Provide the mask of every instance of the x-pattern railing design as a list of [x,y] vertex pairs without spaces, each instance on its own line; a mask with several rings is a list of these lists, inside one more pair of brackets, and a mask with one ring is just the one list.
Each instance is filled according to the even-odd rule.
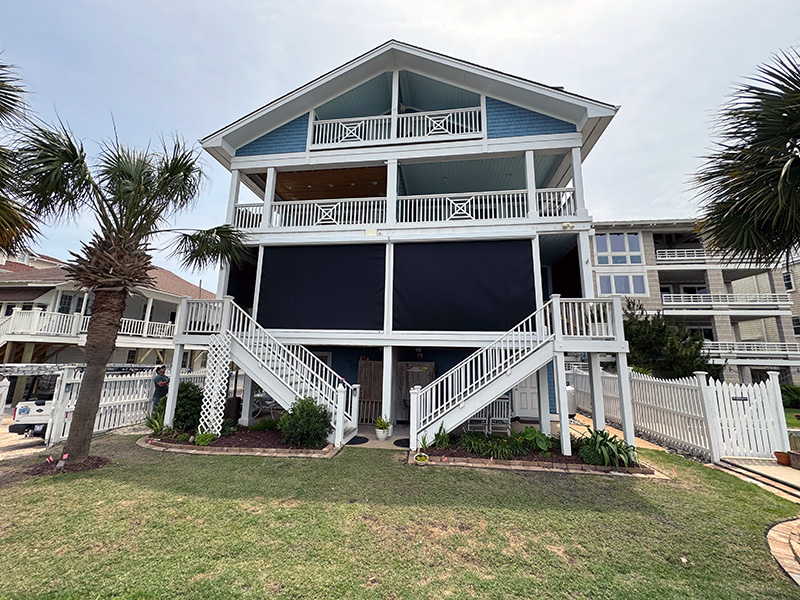
[[316,204],[318,211],[318,216],[315,222],[315,225],[338,225],[339,223],[335,215],[336,212],[340,205],[340,203],[336,202],[335,203],[321,204]]
[[343,131],[338,141],[340,142],[351,141],[363,141],[361,131],[364,125],[364,121],[360,121],[358,122],[350,122],[352,123],[341,122],[340,125]]
[[449,204],[451,208],[451,213],[447,220],[474,220],[475,218],[472,211],[472,203],[474,199],[474,195],[468,198],[447,198]]
[[451,114],[442,115],[426,115],[427,129],[425,136],[431,135],[450,134],[454,133],[448,126],[450,123]]

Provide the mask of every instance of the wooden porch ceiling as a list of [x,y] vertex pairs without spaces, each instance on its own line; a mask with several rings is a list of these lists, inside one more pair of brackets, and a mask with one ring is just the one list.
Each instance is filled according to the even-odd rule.
[[387,170],[385,166],[374,167],[278,172],[276,180],[276,194],[282,201],[351,198],[382,197],[386,195],[387,177]]

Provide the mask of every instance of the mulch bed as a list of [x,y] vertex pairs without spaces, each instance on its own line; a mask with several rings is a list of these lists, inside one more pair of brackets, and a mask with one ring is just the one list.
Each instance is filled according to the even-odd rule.
[[[282,432],[275,430],[253,431],[245,427],[239,427],[235,434],[216,438],[206,447],[221,447],[242,448],[265,449],[273,448],[280,449],[300,449],[300,447],[285,443],[282,439]],[[179,442],[174,439],[163,438],[159,440],[164,443],[196,448],[195,444],[190,444],[187,442]]]
[[[532,452],[526,455],[518,456],[511,459],[517,461],[555,463],[574,464],[584,464],[582,459],[577,455],[565,456],[559,451],[554,449],[550,451],[550,456],[545,456],[539,452]],[[443,449],[435,448],[429,448],[425,453],[432,457],[465,458],[490,458],[488,457],[470,453],[457,447],[451,447]]]
[[89,471],[103,467],[110,462],[109,458],[97,456],[89,456],[83,462],[73,464],[67,463],[61,471],[57,470],[54,464],[40,463],[25,471],[26,474],[32,476],[49,475],[61,473],[69,473]]

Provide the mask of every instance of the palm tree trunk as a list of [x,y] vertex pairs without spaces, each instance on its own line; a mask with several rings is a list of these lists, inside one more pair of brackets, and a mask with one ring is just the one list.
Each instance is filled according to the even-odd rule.
[[85,350],[86,366],[73,416],[69,434],[64,451],[68,456],[67,462],[74,464],[88,458],[96,416],[101,398],[106,368],[114,350],[117,336],[126,304],[126,295],[124,291],[96,291],[92,309],[92,316],[89,323]]

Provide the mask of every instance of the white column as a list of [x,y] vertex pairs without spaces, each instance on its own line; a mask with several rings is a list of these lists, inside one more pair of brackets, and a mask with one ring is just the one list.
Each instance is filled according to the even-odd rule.
[[387,167],[386,209],[386,225],[394,225],[397,221],[397,193],[398,171],[398,159],[390,159],[386,161]]
[[582,296],[585,298],[595,298],[593,283],[593,272],[591,259],[591,255],[589,235],[589,231],[581,231],[578,235],[578,244],[579,266],[581,274],[582,290]]
[[253,389],[253,380],[244,373],[244,380],[242,400],[242,411],[241,416],[238,422],[240,425],[249,426],[253,423],[251,417],[252,411]]
[[394,350],[392,346],[384,346],[383,351],[382,394],[382,401],[381,416],[386,419],[392,424],[395,419],[393,396],[394,354]]
[[264,247],[259,245],[258,250],[257,266],[256,275],[256,279],[252,311],[252,318],[257,321],[258,313],[258,307],[260,299],[261,280],[262,276],[264,255]]
[[634,423],[634,417],[627,359],[627,353],[617,353],[617,370],[620,404],[620,409],[622,424],[623,437],[626,442],[630,444],[635,444]]
[[539,241],[541,236],[537,235],[532,240],[532,258],[533,266],[534,286],[536,298],[536,309],[540,308],[546,301],[543,290],[542,273]]
[[603,391],[602,380],[602,373],[599,354],[595,352],[588,352],[589,364],[590,389],[592,410],[593,428],[597,430],[605,429],[605,415]]
[[572,166],[573,184],[575,192],[576,210],[576,216],[586,218],[589,216],[585,206],[584,189],[582,177],[581,154],[581,149],[577,147],[571,149]]
[[569,423],[567,390],[566,386],[565,367],[564,352],[556,351],[554,358],[554,378],[556,390],[556,394],[562,454],[567,456],[572,455]]
[[525,152],[526,187],[528,198],[528,219],[534,219],[538,217],[538,207],[536,185],[535,175],[534,156],[534,152],[530,150]]
[[384,333],[391,333],[392,329],[393,309],[393,274],[394,252],[394,245],[391,241],[386,244],[385,259],[385,281],[384,304],[384,323],[383,327]]
[[177,401],[178,388],[180,383],[181,362],[184,349],[184,344],[175,344],[173,354],[172,366],[170,376],[170,380],[168,388],[167,399],[164,421],[165,426],[173,427],[175,410]]
[[[235,217],[236,205],[238,201],[240,185],[240,171],[234,168],[231,172],[231,180],[229,192],[229,199],[226,214],[226,224],[232,224],[235,222]],[[216,294],[217,298],[221,298],[226,294],[229,274],[230,272],[230,265],[221,263]]]
[[391,126],[390,139],[397,139],[398,127],[399,89],[399,71],[395,69],[392,73],[392,85]]
[[260,229],[265,229],[272,226],[272,205],[274,199],[277,175],[277,170],[273,167],[269,167],[267,170],[264,197],[264,204]]
[[547,364],[537,372],[537,389],[539,405],[539,413],[540,429],[542,433],[549,436],[551,432],[550,413],[549,384],[547,374]]
[[153,298],[148,296],[144,320],[144,325],[143,329],[144,333],[144,337],[148,337],[149,324],[151,316],[152,309],[153,303]]

